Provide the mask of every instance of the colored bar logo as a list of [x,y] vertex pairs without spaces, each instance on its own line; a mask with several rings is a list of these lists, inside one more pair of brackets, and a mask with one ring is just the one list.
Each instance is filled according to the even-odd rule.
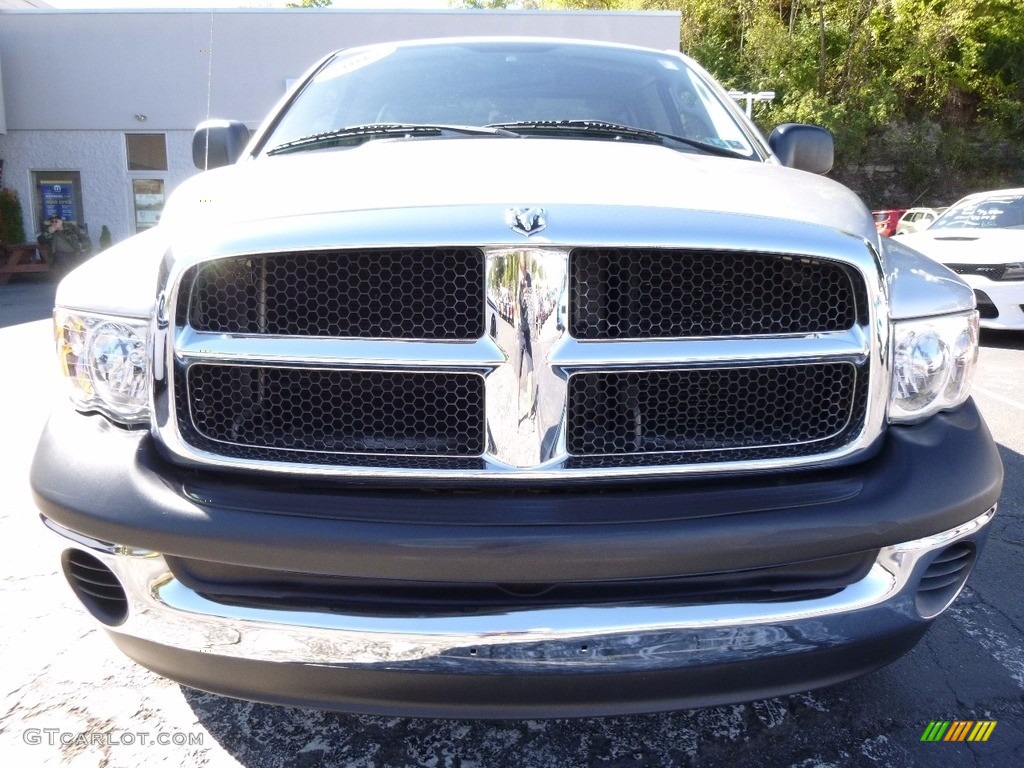
[[924,742],[936,742],[940,741],[953,742],[977,742],[988,741],[998,721],[931,721],[924,731],[920,740]]

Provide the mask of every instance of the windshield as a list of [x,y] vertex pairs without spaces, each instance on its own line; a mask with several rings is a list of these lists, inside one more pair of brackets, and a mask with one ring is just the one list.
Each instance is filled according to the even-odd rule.
[[[261,144],[262,152],[310,137],[360,126],[481,126],[563,121],[597,121],[691,139],[750,158],[758,158],[749,136],[713,89],[679,57],[655,52],[593,45],[552,42],[493,41],[488,43],[453,43],[365,48],[339,53],[307,83]],[[581,138],[579,131],[565,133],[567,137]],[[589,138],[609,138],[596,131]]]
[[1016,192],[970,198],[951,208],[931,224],[929,230],[963,228],[1024,228],[1024,193]]

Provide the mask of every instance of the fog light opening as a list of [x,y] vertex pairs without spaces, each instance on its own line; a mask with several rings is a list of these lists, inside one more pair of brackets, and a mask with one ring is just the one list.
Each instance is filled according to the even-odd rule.
[[928,619],[933,618],[948,608],[959,594],[964,586],[976,560],[977,550],[973,542],[958,542],[940,551],[925,570],[921,578],[915,599],[915,607],[922,617]]
[[118,626],[124,623],[128,616],[128,602],[126,593],[116,576],[107,566],[94,556],[79,550],[69,549],[64,552],[61,559],[64,573],[74,593],[92,616],[107,626]]

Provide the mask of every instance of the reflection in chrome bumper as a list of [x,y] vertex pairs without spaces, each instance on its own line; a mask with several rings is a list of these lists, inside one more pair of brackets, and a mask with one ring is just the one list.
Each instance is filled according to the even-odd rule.
[[534,609],[471,615],[379,616],[243,607],[214,603],[175,580],[160,554],[89,540],[44,519],[62,547],[86,551],[108,566],[126,591],[129,609],[127,621],[109,630],[168,647],[256,661],[460,674],[634,672],[702,666],[834,648],[926,621],[914,606],[921,579],[934,559],[954,544],[981,543],[995,509],[942,534],[882,548],[866,577],[828,597],[767,603],[734,602],[706,605],[638,604]]

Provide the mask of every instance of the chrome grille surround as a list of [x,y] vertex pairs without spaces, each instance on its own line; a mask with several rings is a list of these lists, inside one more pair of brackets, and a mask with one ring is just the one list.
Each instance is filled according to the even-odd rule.
[[[391,211],[331,215],[331,222],[302,221],[290,231],[256,231],[203,248],[202,257],[166,261],[165,286],[156,320],[153,430],[175,460],[191,466],[368,479],[554,483],[576,480],[615,480],[837,465],[858,460],[875,447],[882,433],[890,379],[885,284],[870,242],[833,230],[790,222],[665,210],[629,209],[616,215],[630,223],[629,237],[596,243],[594,232],[608,234],[607,212],[595,207],[550,208],[553,221],[543,236],[517,241],[499,226],[502,209],[491,206],[460,206],[432,212],[428,225],[422,219],[399,221]],[[310,251],[476,248],[484,257],[483,335],[467,341],[382,338],[350,338],[199,332],[181,317],[182,281],[194,266],[218,259]],[[424,373],[476,377],[483,382],[484,450],[471,455],[458,451],[439,454],[421,450],[297,451],[237,452],[195,439],[180,411],[188,404],[180,397],[191,366],[205,364],[294,368],[338,372]],[[570,334],[569,269],[575,248],[612,248],[624,251],[706,250],[723,259],[750,253],[829,264],[852,276],[857,306],[847,327],[807,332],[656,338],[579,339]],[[856,403],[848,422],[823,439],[782,440],[798,450],[748,450],[717,446],[703,450],[654,450],[637,453],[574,453],[568,391],[573,377],[607,374],[794,367],[807,369],[834,364],[854,373]],[[517,297],[523,266],[531,277],[529,354],[525,354]],[[339,221],[360,223],[341,239]],[[392,237],[388,244],[375,240],[382,232]]]

